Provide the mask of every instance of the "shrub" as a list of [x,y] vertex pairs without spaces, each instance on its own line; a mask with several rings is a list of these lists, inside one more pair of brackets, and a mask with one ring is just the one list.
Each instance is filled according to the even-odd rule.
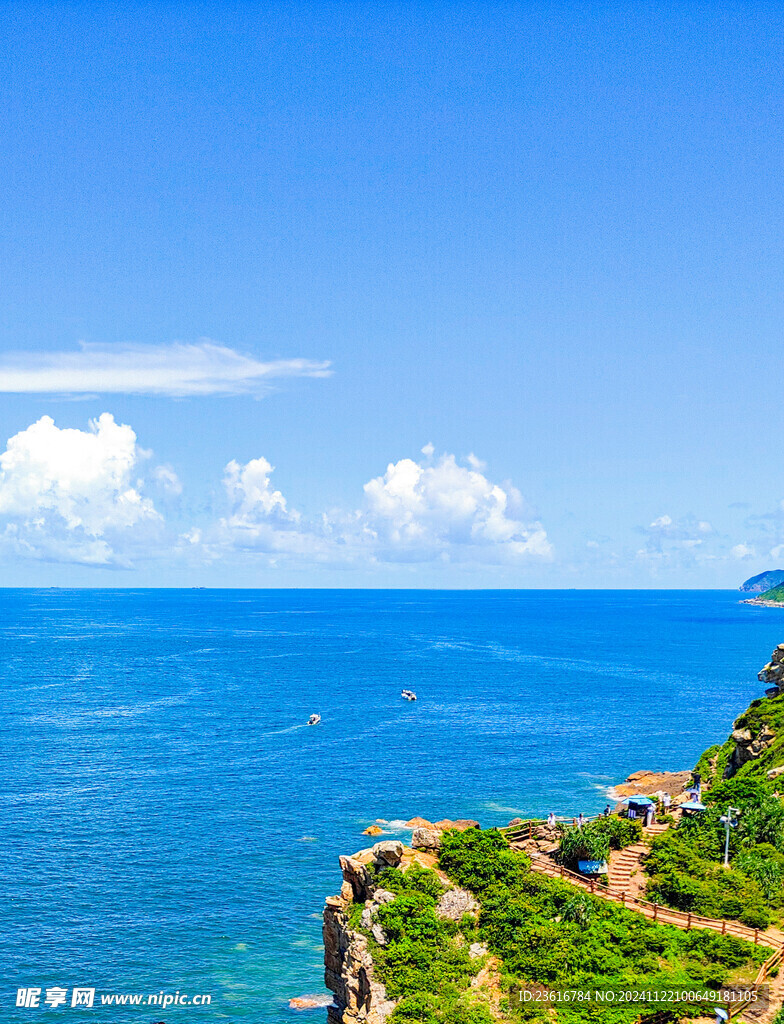
[[[737,968],[764,961],[767,951],[734,938],[699,930],[687,932],[653,923],[640,915],[576,890],[569,884],[531,871],[529,858],[504,848],[494,833],[472,830],[462,833],[452,832],[445,834],[439,864],[455,881],[473,891],[481,901],[480,934],[493,953],[501,958],[510,981],[520,985],[530,982],[573,988],[593,986],[628,988],[630,983],[647,991],[677,987],[680,991],[725,981]],[[640,1007],[558,1006],[558,1024],[601,1024],[629,1024],[640,1017]],[[680,1015],[690,1015],[693,1008],[685,1007]]]
[[566,827],[561,837],[559,849],[559,859],[561,863],[573,870],[577,868],[579,860],[604,861],[609,857],[610,845],[610,839],[607,830],[596,828],[596,823],[587,823],[582,829],[575,827]]

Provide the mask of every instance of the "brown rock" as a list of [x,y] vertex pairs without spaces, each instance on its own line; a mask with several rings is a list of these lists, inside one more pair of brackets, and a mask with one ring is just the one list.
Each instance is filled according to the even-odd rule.
[[378,826],[374,824],[363,830],[363,834],[374,836],[383,834],[383,830]]
[[336,896],[326,900],[323,928],[325,973],[325,985],[334,995],[334,1004],[328,1007],[328,1021],[332,1024],[385,1024],[395,1005],[388,997],[382,983],[375,978],[373,961],[369,951],[366,937],[348,927],[347,903]]
[[659,793],[669,793],[672,798],[681,792],[692,782],[692,772],[688,770],[674,772],[664,772],[642,771],[632,773],[625,782],[614,787],[614,793],[622,797],[641,795],[651,795]]
[[416,816],[405,823],[405,827],[414,829],[419,827],[431,829],[435,827],[433,823],[426,819]]
[[343,874],[344,884],[342,892],[347,884],[351,889],[353,902],[364,902],[374,894],[375,886],[367,867],[355,858],[340,855],[339,862]]
[[289,1002],[290,1009],[302,1010],[326,1007],[330,1004],[332,1000],[331,996],[302,996],[292,998]]

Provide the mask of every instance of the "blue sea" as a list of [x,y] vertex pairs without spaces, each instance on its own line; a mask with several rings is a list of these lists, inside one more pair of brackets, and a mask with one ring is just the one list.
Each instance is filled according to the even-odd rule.
[[[605,805],[607,788],[635,770],[689,768],[707,745],[725,739],[734,717],[764,690],[755,675],[784,634],[784,611],[743,606],[733,592],[426,592],[416,591],[0,590],[2,764],[0,1020],[83,1024],[222,1021],[249,1024],[325,1019],[323,1008],[298,1014],[287,1007],[290,997],[323,993],[320,913],[325,898],[341,886],[337,858],[369,843],[361,831],[377,819],[464,817],[499,826],[515,815],[594,812]],[[212,995],[209,1007],[100,1007],[100,994],[177,993]],[[15,1007],[19,988],[66,989],[66,1006]],[[96,989],[93,1009],[70,1007],[74,986]],[[403,686],[418,692],[416,704],[399,698]],[[318,727],[303,725],[314,711],[323,715]]]

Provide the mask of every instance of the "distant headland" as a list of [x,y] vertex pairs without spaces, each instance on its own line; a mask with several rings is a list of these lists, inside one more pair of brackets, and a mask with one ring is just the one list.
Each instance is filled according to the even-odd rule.
[[758,605],[768,607],[784,607],[784,570],[777,569],[763,572],[746,580],[739,588],[740,592],[750,593],[757,596],[745,600],[743,603]]

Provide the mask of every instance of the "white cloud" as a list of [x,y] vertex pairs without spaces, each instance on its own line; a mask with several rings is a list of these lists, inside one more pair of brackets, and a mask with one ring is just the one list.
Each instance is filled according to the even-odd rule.
[[183,488],[182,484],[178,476],[171,466],[167,465],[159,465],[154,470],[152,475],[162,492],[169,497],[176,497],[182,494]]
[[367,565],[382,562],[472,562],[486,564],[515,563],[532,558],[547,559],[553,552],[541,523],[516,517],[523,509],[522,499],[516,488],[494,484],[476,469],[460,465],[452,454],[433,460],[434,449],[427,444],[421,464],[407,458],[388,465],[386,473],[365,484],[366,507],[352,512],[332,511],[308,520],[290,506],[282,493],[270,481],[275,468],[262,456],[243,465],[234,460],[226,466],[224,481],[228,511],[213,528],[182,535],[187,548],[199,548],[210,559],[236,551],[264,553],[270,560],[282,558],[304,562],[328,563],[336,566]]
[[125,344],[106,345],[82,343],[76,352],[32,353],[10,353],[0,356],[0,393],[25,393],[94,394],[101,393],[143,394],[178,397],[212,395],[263,394],[269,391],[273,380],[286,377],[324,377],[330,374],[328,362],[303,359],[287,359],[264,362],[208,340],[195,343],[177,343],[166,345],[147,345]]
[[472,460],[470,468],[459,465],[454,455],[447,454],[432,463],[428,460],[425,465],[406,458],[389,464],[385,474],[370,481],[364,487],[367,503],[365,525],[375,536],[378,559],[394,561],[410,559],[425,560],[442,557],[494,562],[515,560],[524,557],[549,558],[553,550],[539,521],[524,522],[510,514],[522,508],[522,499],[514,487],[505,489],[491,482],[476,468],[478,460]]
[[751,547],[744,543],[740,543],[732,547],[731,552],[732,557],[739,560],[744,560],[756,557],[756,553],[753,547]]
[[39,559],[76,562],[93,565],[124,565],[129,561],[123,550],[131,533],[138,540],[139,528],[160,524],[160,516],[149,499],[142,496],[132,475],[143,455],[131,426],[117,424],[111,414],[105,413],[89,424],[89,430],[59,429],[48,415],[11,438],[0,458],[0,521],[5,521],[3,537],[18,553]]
[[228,550],[253,551],[273,556],[287,555],[316,560],[323,554],[323,545],[316,529],[311,525],[302,523],[299,512],[289,508],[286,499],[280,491],[273,488],[269,480],[275,468],[262,456],[243,465],[234,460],[227,464],[223,480],[229,506],[229,513],[219,521],[217,530],[205,536],[205,543],[210,556],[214,558]]

